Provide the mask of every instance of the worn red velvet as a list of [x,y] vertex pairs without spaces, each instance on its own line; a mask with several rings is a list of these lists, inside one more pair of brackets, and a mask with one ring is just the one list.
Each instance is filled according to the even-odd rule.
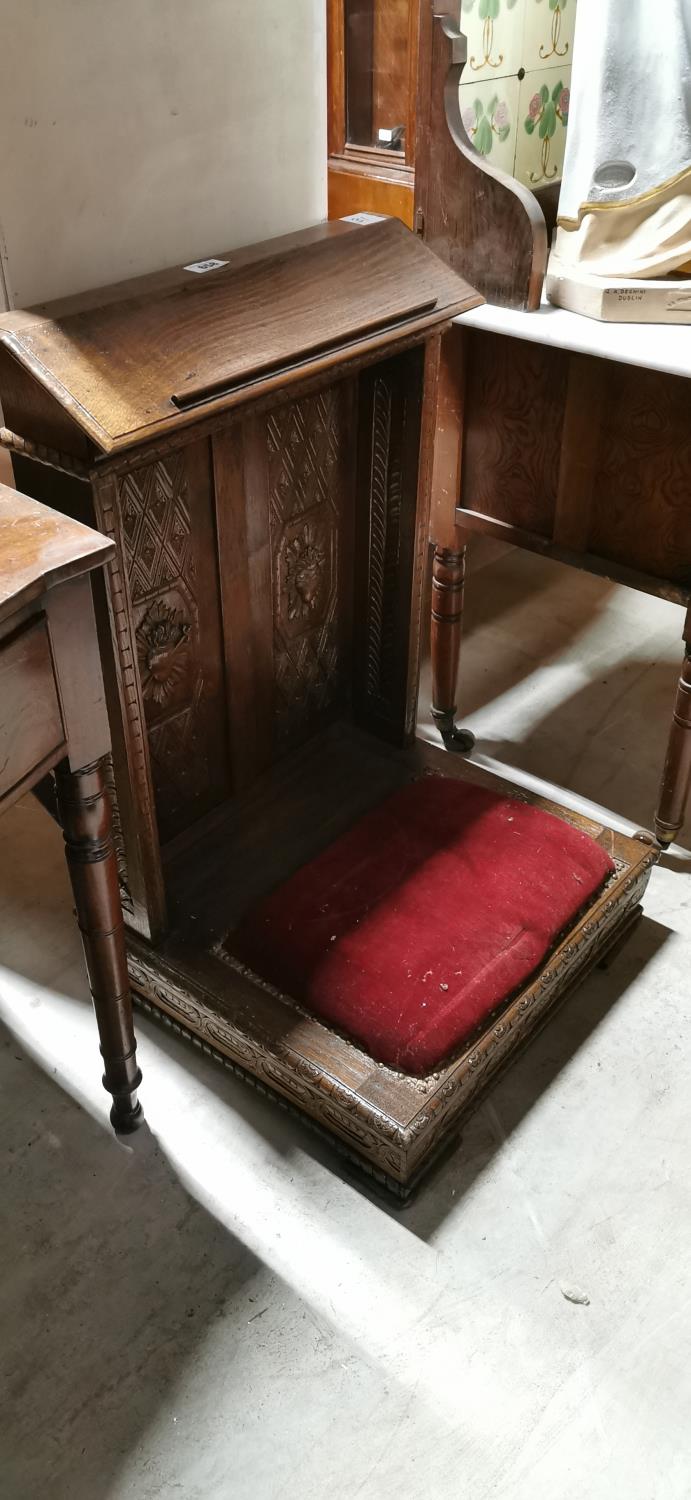
[[450,778],[430,777],[407,785],[376,808],[249,912],[228,945],[232,952],[264,979],[355,1040],[377,1061],[422,1076],[455,1050],[476,1026],[525,982],[614,867],[604,849],[560,818]]

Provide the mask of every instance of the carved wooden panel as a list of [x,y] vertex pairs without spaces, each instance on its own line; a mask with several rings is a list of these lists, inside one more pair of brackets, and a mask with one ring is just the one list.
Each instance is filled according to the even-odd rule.
[[552,536],[559,472],[560,450],[568,365],[561,351],[499,335],[465,333],[467,361],[465,432],[461,488],[463,506],[546,537]]
[[415,582],[411,573],[414,565],[423,361],[422,351],[417,350],[381,364],[361,378],[358,472],[358,550],[356,592],[356,635],[358,642],[354,689],[359,714],[389,728],[394,737],[404,736],[408,687],[408,647]]
[[121,523],[132,610],[133,630],[147,727],[152,776],[160,835],[165,840],[195,820],[223,797],[228,789],[217,571],[207,444],[194,443],[164,459],[130,471],[118,482]]
[[350,604],[350,507],[348,503],[348,452],[352,443],[350,390],[341,384],[272,411],[265,423],[273,600],[274,732],[280,745],[303,739],[320,719],[344,700],[349,670]]
[[689,382],[658,372],[608,363],[603,431],[598,468],[595,477],[595,500],[588,550],[654,576],[691,584],[691,425],[689,421]]

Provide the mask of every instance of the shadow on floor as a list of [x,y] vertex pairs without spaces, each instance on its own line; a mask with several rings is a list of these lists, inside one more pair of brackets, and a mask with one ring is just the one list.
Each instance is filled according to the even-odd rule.
[[[608,677],[592,680],[533,725],[520,737],[477,736],[475,752],[494,758],[507,767],[522,770],[576,793],[647,829],[653,829],[661,773],[665,757],[673,705],[669,664],[629,658],[613,683]],[[676,839],[681,847],[691,850],[691,827],[688,820]],[[632,702],[630,693],[640,680],[640,702]],[[623,700],[620,714],[616,706]]]
[[250,1330],[252,1279],[259,1265],[251,1253],[187,1194],[144,1126],[137,1139],[136,1156],[100,1126],[37,1067],[3,1025],[0,1029],[1,1118],[5,1172],[0,1262],[14,1271],[0,1289],[3,1335],[0,1359],[4,1417],[0,1439],[1,1493],[15,1500],[51,1495],[51,1500],[107,1500],[121,1466],[132,1453],[183,1375],[187,1382],[215,1320],[238,1304],[238,1360],[243,1356],[242,1336]]
[[[474,572],[472,564],[474,544],[482,538],[472,538],[468,547],[470,561],[465,586],[458,701],[464,713],[473,713],[529,676],[539,666],[554,662],[607,612],[616,586],[607,580],[571,569],[560,563],[509,547],[505,555]],[[422,658],[429,665],[429,631],[432,603],[431,551],[422,609],[423,631]],[[501,633],[509,628],[506,615],[514,616],[510,624],[511,641],[524,646],[519,666],[514,652],[508,660],[499,649]],[[481,674],[467,670],[477,654],[477,637],[496,632],[493,651],[484,643]],[[428,702],[421,694],[421,713],[426,716]]]

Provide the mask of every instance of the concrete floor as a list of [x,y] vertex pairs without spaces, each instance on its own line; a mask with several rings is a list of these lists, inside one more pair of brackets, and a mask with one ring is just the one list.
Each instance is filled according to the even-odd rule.
[[[4,1500],[321,1500],[328,1495],[357,1500],[687,1500],[691,1492],[691,1193],[688,1020],[691,961],[691,831],[652,877],[643,922],[611,968],[592,976],[506,1076],[467,1126],[461,1147],[404,1211],[388,1207],[353,1182],[341,1164],[307,1130],[190,1048],[141,1017],[138,1022],[146,1127],[126,1146],[111,1136],[58,832],[29,800],[0,824],[0,1108],[5,1184],[0,1250],[2,1401],[0,1492]],[[650,823],[680,652],[681,610],[513,552],[472,575],[463,674],[463,720],[477,731],[477,760],[497,760],[612,809],[621,827]],[[567,1301],[562,1288],[583,1289],[589,1305]]]

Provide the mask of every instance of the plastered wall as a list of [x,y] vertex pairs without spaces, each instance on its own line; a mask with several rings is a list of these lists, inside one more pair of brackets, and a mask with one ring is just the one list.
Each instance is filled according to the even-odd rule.
[[325,25],[323,0],[0,0],[0,296],[12,308],[205,256],[325,218]]

